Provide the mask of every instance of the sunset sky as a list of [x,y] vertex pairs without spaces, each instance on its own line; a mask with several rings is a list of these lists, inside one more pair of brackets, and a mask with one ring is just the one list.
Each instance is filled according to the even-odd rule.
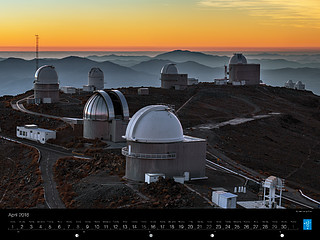
[[0,46],[0,51],[13,50],[34,50],[35,34],[39,34],[41,50],[127,50],[169,50],[180,48],[195,50],[210,50],[228,48],[291,48],[295,47],[306,48],[320,48],[320,0],[160,0],[27,0],[1,1],[0,14],[0,27],[1,31]]

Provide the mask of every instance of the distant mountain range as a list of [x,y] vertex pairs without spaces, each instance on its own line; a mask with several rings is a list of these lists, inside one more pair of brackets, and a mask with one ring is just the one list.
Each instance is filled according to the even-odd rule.
[[[186,73],[191,77],[197,78],[203,82],[211,82],[216,78],[224,78],[224,65],[228,63],[230,57],[205,54],[205,53],[182,50],[176,50],[152,57],[146,56],[122,56],[118,55],[90,56],[86,58],[72,56],[60,59],[39,59],[39,65],[55,65],[61,86],[69,86],[81,87],[88,83],[88,72],[93,67],[97,67],[101,68],[105,76],[105,88],[113,88],[133,86],[160,86],[160,69],[167,63],[171,62],[176,63],[179,73]],[[265,53],[258,55],[247,55],[248,63],[261,63],[261,78],[266,84],[277,86],[283,86],[286,81],[290,79],[294,81],[300,80],[306,84],[306,88],[320,95],[320,63],[315,56],[311,56],[314,60],[312,64],[285,59],[281,59],[282,55]],[[32,88],[33,84],[35,70],[35,60],[26,60],[18,58],[9,58],[5,59],[0,59],[0,95],[9,94],[13,95],[23,92]],[[307,61],[308,56],[303,56],[299,55],[298,57]],[[267,59],[269,57],[273,59]]]

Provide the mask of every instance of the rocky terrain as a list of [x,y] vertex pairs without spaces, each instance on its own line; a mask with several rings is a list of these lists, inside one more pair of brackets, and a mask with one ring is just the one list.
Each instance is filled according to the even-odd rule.
[[[266,176],[273,175],[286,179],[286,184],[298,189],[302,189],[319,199],[320,195],[320,178],[318,172],[320,168],[320,152],[319,148],[320,138],[320,98],[308,91],[297,91],[288,89],[263,86],[251,86],[236,88],[228,87],[208,87],[200,90],[188,106],[179,112],[179,116],[184,126],[188,127],[186,133],[208,139],[208,151],[216,149],[238,163],[258,171]],[[235,119],[234,125],[221,123],[230,121],[230,119]]]
[[[306,194],[316,199],[320,200],[320,181],[318,173],[320,169],[320,152],[319,147],[320,137],[320,97],[309,91],[298,91],[284,88],[265,86],[217,86],[207,83],[200,83],[183,91],[179,91],[156,88],[150,88],[150,95],[143,96],[137,95],[137,88],[121,88],[128,102],[131,116],[138,110],[146,105],[163,103],[173,105],[186,134],[207,139],[207,149],[211,154],[220,153],[230,158],[233,164],[250,168],[266,177],[273,175],[286,179],[286,185],[296,189],[300,189]],[[10,109],[10,102],[15,99],[9,95],[0,99],[0,113],[2,133],[15,136],[15,126],[20,124],[35,123],[42,127],[57,130],[58,140],[50,142],[61,145],[92,158],[63,158],[58,160],[54,168],[56,181],[60,195],[67,207],[74,208],[116,208],[145,207],[160,208],[167,207],[171,208],[207,206],[203,200],[182,186],[173,184],[169,181],[161,181],[155,185],[135,184],[121,180],[125,173],[125,159],[119,151],[111,151],[107,149],[108,144],[100,141],[85,140],[80,136],[76,136],[71,127],[60,121],[22,113]],[[62,95],[62,102],[49,106],[42,107],[34,105],[25,106],[32,110],[57,116],[76,117],[81,117],[84,104],[91,94]],[[210,199],[210,189],[205,189],[204,195]]]
[[22,94],[14,97],[12,96],[6,96],[0,97],[0,134],[8,136],[16,136],[16,126],[23,126],[27,124],[37,124],[39,127],[54,130],[67,125],[62,121],[51,118],[49,118],[38,116],[27,114],[19,111],[13,110],[10,104],[11,102],[31,94],[30,92],[25,93],[27,94]]
[[121,155],[119,151],[100,150],[98,156],[96,153],[92,159],[83,159],[71,157],[60,158],[54,166],[55,178],[60,195],[67,208],[162,208],[205,207],[210,206],[204,199],[192,192],[183,185],[175,182],[173,179],[162,179],[155,183],[148,184],[136,183],[132,183],[122,178],[125,173],[125,158]]
[[38,160],[39,156],[38,151],[34,148],[11,142],[6,140],[0,139],[0,208],[25,208],[42,207],[44,203],[44,190],[42,186],[42,180]]

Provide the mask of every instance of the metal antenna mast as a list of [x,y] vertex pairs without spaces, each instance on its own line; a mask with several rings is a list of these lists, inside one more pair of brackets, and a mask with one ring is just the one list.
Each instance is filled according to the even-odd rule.
[[39,58],[38,50],[39,36],[40,35],[35,35],[36,39],[36,70],[37,70],[39,66],[38,65],[38,56]]

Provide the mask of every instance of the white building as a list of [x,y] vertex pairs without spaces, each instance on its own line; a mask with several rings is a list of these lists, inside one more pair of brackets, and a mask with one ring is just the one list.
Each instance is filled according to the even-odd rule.
[[20,138],[28,139],[30,140],[37,141],[43,144],[46,143],[47,140],[52,139],[56,139],[56,132],[51,130],[40,128],[38,128],[38,126],[34,124],[30,124],[30,125],[21,126],[17,126],[16,136]]
[[284,86],[287,88],[299,90],[305,90],[305,84],[304,84],[300,81],[299,81],[295,83],[291,80],[288,80],[285,84]]
[[294,89],[299,90],[305,90],[305,84],[304,84],[300,81],[299,81],[295,84]]
[[206,140],[189,136],[183,135],[183,129],[179,120],[170,107],[163,105],[151,105],[143,108],[136,112],[132,117],[129,123],[124,136],[127,141],[127,146],[122,149],[122,153],[126,158],[126,173],[125,178],[136,181],[145,181],[145,173],[163,173],[167,178],[183,177],[187,180],[200,179],[205,179]]
[[76,88],[71,86],[63,86],[62,88],[61,86],[61,91],[67,94],[75,94],[76,92]]
[[294,84],[292,80],[288,80],[285,84],[286,89],[287,88],[294,89],[295,83]]
[[212,194],[212,202],[219,206],[220,207],[226,209],[235,209],[236,207],[237,199],[237,195],[228,192],[222,191],[213,191]]
[[186,86],[194,85],[198,84],[198,79],[194,78],[188,78],[188,74],[182,74],[178,73],[178,68],[177,70],[176,64],[171,63],[167,63],[169,64],[164,65],[161,70],[161,78],[160,76],[161,84],[161,88],[169,89],[172,88],[176,90],[182,90],[186,88],[188,87]]
[[88,85],[84,85],[83,87],[83,91],[90,92],[92,92],[96,90],[103,90],[104,88],[104,74],[102,70],[100,68],[94,67],[93,69],[92,67],[88,74]]
[[96,138],[114,142],[122,142],[125,140],[121,137],[125,134],[129,119],[129,108],[125,96],[118,90],[113,90],[106,92],[102,90],[98,90],[90,97],[85,105],[83,112],[83,137],[89,139],[96,139]]
[[34,87],[34,100],[32,100],[36,103],[51,103],[58,102],[59,100],[59,85],[58,76],[54,66],[44,65],[37,70],[35,74]]

